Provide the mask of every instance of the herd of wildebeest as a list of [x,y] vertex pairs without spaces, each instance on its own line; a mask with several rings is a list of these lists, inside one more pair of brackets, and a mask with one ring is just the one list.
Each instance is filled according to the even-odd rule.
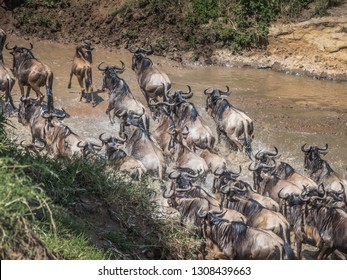
[[[102,133],[99,137],[101,142],[97,144],[85,140],[62,123],[67,113],[54,107],[53,86],[53,74],[49,67],[36,59],[32,51],[33,45],[29,48],[6,44],[6,34],[0,28],[0,90],[5,93],[2,104],[3,111],[18,112],[18,122],[30,128],[32,138],[30,144],[20,143],[25,149],[38,153],[45,152],[51,156],[70,157],[101,158],[110,163],[121,173],[127,173],[138,178],[147,173],[169,183],[170,187],[162,192],[169,206],[177,210],[183,226],[189,227],[192,234],[201,239],[200,258],[204,258],[209,254],[212,259],[302,259],[302,243],[315,245],[318,249],[315,259],[346,259],[347,249],[347,222],[346,193],[347,181],[337,174],[323,156],[327,153],[328,145],[321,147],[305,144],[301,147],[304,157],[305,175],[299,173],[289,164],[279,160],[280,155],[276,147],[271,151],[261,150],[257,152],[252,152],[253,121],[241,110],[234,107],[227,98],[229,91],[228,85],[224,90],[209,88],[204,91],[206,98],[206,110],[215,123],[217,139],[190,99],[194,94],[188,85],[186,91],[180,90],[172,91],[170,78],[155,66],[149,57],[153,52],[152,48],[146,49],[132,46],[128,50],[133,54],[131,67],[137,78],[138,84],[146,100],[145,106],[135,98],[125,80],[120,77],[126,68],[122,60],[119,67],[101,62],[97,67],[103,76],[102,91],[108,90],[108,107],[106,112],[112,124],[117,120],[120,125],[118,135],[107,137]],[[76,76],[81,87],[80,100],[85,99],[95,105],[92,80],[92,47],[90,41],[84,41],[76,47],[68,86],[70,89],[72,76]],[[241,167],[238,172],[220,152],[217,146],[222,140],[235,150],[246,155],[250,162],[248,169],[253,178],[253,185],[240,179]],[[15,107],[10,93],[16,81],[21,93],[19,108]],[[4,62],[2,54],[4,46],[13,57],[13,66],[10,70]],[[207,174],[213,176],[212,187],[200,186]],[[36,94],[36,99],[29,97],[31,88]],[[42,86],[47,90],[45,95],[41,90]],[[168,172],[170,165],[175,167]]]

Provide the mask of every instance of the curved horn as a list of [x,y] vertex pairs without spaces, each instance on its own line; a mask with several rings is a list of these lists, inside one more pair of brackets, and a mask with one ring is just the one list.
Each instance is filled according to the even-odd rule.
[[18,47],[16,46],[18,45],[13,46],[15,47],[9,48],[8,45],[9,44],[8,42],[5,46],[6,49],[9,50],[13,50]]
[[119,118],[123,117],[126,113],[126,110],[120,110],[119,108],[119,110],[115,112],[115,115]]
[[190,99],[193,95],[193,91],[192,93],[191,88],[188,84],[187,86],[188,88],[188,92],[184,93],[182,91],[182,95],[183,95],[185,99]]
[[248,169],[250,171],[258,171],[260,169],[260,165],[259,165],[255,168],[250,167],[254,164],[258,164],[254,162],[253,162],[249,164]]
[[270,157],[274,157],[278,156],[278,150],[276,146],[274,146],[275,152],[274,153],[268,152],[266,152],[266,155]]
[[207,95],[211,95],[213,91],[213,88],[211,92],[208,92],[209,88],[208,88],[204,90],[204,94]]
[[261,160],[263,155],[264,155],[264,152],[262,150],[258,151],[255,155],[255,157],[257,160]]
[[101,61],[103,62],[99,63],[97,67],[99,71],[103,71],[104,72],[108,67],[107,65],[105,68],[101,68],[101,65],[105,62]]
[[286,195],[282,196],[281,193],[282,192],[284,188],[282,188],[278,193],[278,198],[287,200],[288,199],[290,195],[287,193]]
[[208,213],[208,212],[204,210],[201,208],[199,208],[198,212],[197,210],[197,215],[201,218],[206,218]]
[[154,53],[154,51],[151,45],[150,44],[150,49],[148,50],[141,49],[143,52],[144,53],[147,55],[150,55]]
[[[180,173],[176,171],[172,171],[169,175],[168,173],[168,178],[172,180],[177,179],[180,175]],[[173,174],[173,173],[177,172],[178,174],[178,175],[174,177]]]
[[238,173],[231,171],[230,172],[234,175],[240,175],[242,170],[241,165],[239,165],[239,172]]
[[181,175],[183,173],[184,176],[191,178],[197,178],[199,175],[199,173],[193,173],[193,174],[189,172],[183,171],[182,170]]
[[106,134],[104,133],[106,132],[102,133],[99,135],[99,139],[103,144],[103,145],[108,142],[109,139],[104,139],[103,140],[102,135]]
[[55,117],[61,120],[65,118],[67,114],[66,113],[64,109],[62,109],[63,113],[63,115],[58,115],[60,114],[53,113],[46,111],[44,111],[41,115],[42,117],[46,119]]
[[77,147],[82,148],[86,147],[85,146],[85,143],[84,145],[80,144],[84,141],[80,141],[77,143]]
[[120,61],[122,65],[123,66],[119,67],[113,66],[113,68],[116,72],[117,73],[122,74],[125,70],[125,65],[123,61]]
[[131,46],[128,50],[130,51],[128,52],[134,53],[138,52],[139,48],[134,46]]
[[192,190],[193,188],[193,186],[189,186],[189,188],[176,188],[176,192],[187,192]]
[[152,98],[150,98],[149,101],[149,105],[152,106],[165,105],[170,106],[174,106],[176,103],[175,102],[171,103],[163,101],[164,102],[157,102]]
[[28,50],[32,50],[33,49],[33,45],[30,41],[30,48],[28,48]]
[[170,198],[174,195],[174,191],[171,187],[169,193],[167,193],[167,190],[165,186],[164,185],[163,197],[166,198]]
[[[126,142],[127,140],[128,139],[126,134],[124,133],[119,132],[119,133],[118,137],[115,137],[115,140],[120,143],[122,144]],[[123,134],[124,136],[121,135]]]
[[328,143],[327,145],[326,143],[325,148],[318,148],[317,146],[317,150],[322,151],[326,151],[328,148]]
[[230,87],[226,86],[226,91],[223,91],[219,90],[219,91],[221,95],[229,95],[230,93],[229,88]]
[[301,150],[304,152],[308,152],[311,148],[311,146],[310,146],[306,149],[305,150],[306,142],[303,146],[302,144]]

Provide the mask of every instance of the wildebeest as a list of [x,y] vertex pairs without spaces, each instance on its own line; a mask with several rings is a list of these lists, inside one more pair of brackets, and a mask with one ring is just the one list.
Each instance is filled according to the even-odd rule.
[[109,89],[110,92],[109,97],[109,103],[106,112],[109,116],[110,122],[114,125],[116,113],[122,113],[131,111],[138,115],[142,114],[142,113],[145,108],[142,103],[135,98],[132,93],[128,85],[125,80],[121,79],[118,75],[124,72],[125,66],[121,60],[122,67],[111,66],[107,66],[103,68],[100,66],[104,63],[102,61],[98,66],[98,70],[102,71],[104,76],[103,81],[103,87]]
[[[38,101],[42,101],[44,95],[41,91],[40,88],[44,86],[46,87],[46,94],[52,96],[53,101],[52,85],[53,87],[53,73],[47,65],[42,63],[37,59],[35,57],[31,51],[33,47],[32,43],[30,43],[30,48],[21,47],[15,46],[10,49],[6,43],[6,49],[9,50],[13,57],[13,70],[18,82],[19,87],[21,92],[21,97],[24,97],[24,87],[27,87],[26,97],[29,97],[30,91],[32,89],[36,92]],[[52,107],[47,109],[50,111],[54,110],[53,109],[53,102],[50,103]]]
[[285,259],[283,244],[283,240],[271,232],[251,227],[242,222],[231,222],[218,216],[211,212],[206,212],[200,211],[199,216],[204,219],[203,230],[204,238],[211,240],[213,244],[217,246],[220,252],[215,258],[222,259],[251,260],[264,260]]
[[69,126],[65,125],[60,121],[66,117],[65,111],[63,115],[59,115],[55,113],[44,112],[42,115],[43,118],[47,120],[45,126],[44,130],[45,136],[46,150],[51,154],[55,156],[72,157],[87,156],[91,154],[96,154],[101,150],[101,146],[98,145],[85,140],[80,136],[74,132],[72,130]]
[[249,199],[252,199],[256,201],[262,205],[263,207],[276,212],[279,212],[280,210],[279,204],[273,199],[270,197],[262,195],[256,192],[251,186],[251,185],[246,182],[241,180],[236,180],[233,184],[238,188],[240,193],[244,196]]
[[129,115],[127,113],[122,119],[121,128],[121,135],[126,135],[125,130],[125,126],[134,126],[135,130],[130,137],[128,135],[128,140],[126,144],[127,154],[132,156],[136,159],[142,162],[148,172],[154,172],[162,179],[166,170],[166,166],[164,157],[163,152],[159,146],[156,142],[151,136],[149,129],[149,120],[143,118],[145,112],[144,111],[139,115],[134,113]]
[[317,259],[327,259],[330,254],[337,250],[347,255],[347,213],[343,210],[339,208],[326,206],[320,203],[312,205],[312,208],[307,210],[307,214],[305,218],[305,221],[309,227],[310,226],[314,228],[318,231],[321,238],[321,241],[319,245],[319,250],[317,255]]
[[268,209],[264,207],[258,202],[252,199],[250,199],[242,195],[238,195],[238,191],[242,193],[243,189],[238,188],[238,182],[235,182],[230,185],[223,186],[220,192],[223,194],[222,205],[223,207],[233,209],[241,213],[246,216],[248,220],[247,224],[253,227],[271,231],[273,232],[284,240],[284,247],[285,253],[288,259],[294,259],[294,254],[291,248],[290,233],[290,227],[288,222],[284,216],[278,212],[273,211]]
[[[320,193],[317,195],[313,195],[306,190],[300,195],[295,195],[286,197],[287,211],[286,216],[292,227],[294,233],[298,260],[302,258],[302,244],[305,243],[318,247],[320,252],[325,249],[327,250],[327,254],[323,256],[318,253],[316,257],[323,258],[327,258],[330,253],[334,252],[338,258],[345,258],[341,253],[347,249],[344,243],[346,239],[345,229],[342,228],[347,226],[346,225],[346,212],[339,207],[331,206],[328,199],[329,195],[320,184]],[[342,219],[335,216],[340,216],[341,213]],[[341,246],[342,244],[342,249],[340,252]]]
[[25,126],[29,126],[32,138],[32,144],[40,144],[45,143],[45,131],[46,120],[42,116],[42,114],[45,110],[42,103],[30,98],[22,97],[19,105],[18,116],[18,122]]
[[[168,199],[168,204],[180,212],[182,224],[188,226],[193,226],[196,234],[201,237],[201,228],[202,220],[197,213],[201,210],[208,211],[212,211],[217,215],[225,218],[231,221],[240,221],[247,222],[247,218],[237,211],[230,209],[222,209],[220,203],[209,194],[202,188],[190,183],[190,179],[191,179],[197,176],[186,172],[180,172],[174,171],[169,174],[169,178],[173,181],[169,192],[164,191],[163,197]],[[190,184],[187,189],[186,183]],[[174,173],[178,173],[175,176]]]
[[171,108],[176,118],[175,119],[178,128],[182,128],[187,127],[189,131],[189,135],[187,136],[186,141],[188,147],[194,150],[197,148],[204,149],[208,148],[213,149],[215,142],[215,138],[210,128],[204,119],[200,115],[196,107],[193,103],[186,101],[193,96],[193,93],[190,86],[186,86],[188,87],[188,92],[184,92],[180,90],[167,94],[170,103],[175,103],[175,105]]
[[16,109],[16,108],[14,104],[11,92],[15,83],[15,78],[11,70],[6,66],[5,65],[2,58],[2,51],[0,48],[0,91],[6,92],[5,93],[5,108],[3,108],[3,112],[4,110],[5,112],[8,105],[8,101],[14,110]]
[[174,158],[176,167],[182,168],[189,169],[194,173],[196,173],[200,175],[204,174],[208,171],[208,167],[205,160],[198,155],[192,150],[188,146],[185,139],[189,133],[188,128],[174,128],[169,132],[171,135],[171,139],[169,145],[169,149],[172,153]]
[[109,163],[115,166],[120,173],[125,173],[136,176],[139,179],[141,179],[142,175],[148,171],[143,164],[138,160],[133,157],[128,155],[125,150],[120,147],[122,145],[126,142],[127,138],[116,137],[102,138],[103,133],[98,136],[104,146],[105,145],[106,158]]
[[149,50],[146,50],[141,48],[133,47],[128,50],[133,53],[132,62],[132,70],[136,73],[139,86],[146,99],[148,107],[150,106],[149,101],[150,97],[156,101],[159,101],[159,97],[163,98],[163,101],[166,101],[166,94],[171,87],[171,82],[168,76],[162,71],[157,68],[153,63],[151,59],[146,56],[154,53],[151,47]]
[[318,189],[318,184],[308,177],[301,174],[296,171],[291,165],[287,163],[282,161],[278,163],[275,161],[282,155],[278,154],[278,150],[275,146],[275,152],[259,151],[255,154],[255,159],[258,164],[269,164],[276,163],[276,167],[272,173],[280,179],[288,181],[296,185],[300,188],[306,187],[313,191]]
[[251,160],[253,158],[251,145],[253,137],[253,122],[251,118],[244,112],[240,110],[235,107],[226,99],[221,96],[224,95],[230,95],[228,86],[226,91],[222,91],[218,89],[214,89],[210,90],[206,89],[203,94],[207,95],[206,102],[206,111],[211,115],[214,120],[216,124],[217,131],[218,137],[218,143],[220,143],[220,138],[221,134],[225,135],[232,145],[236,145],[237,149],[243,152],[243,148]]
[[290,195],[294,194],[298,195],[301,194],[303,188],[296,185],[286,180],[282,180],[277,176],[274,173],[276,167],[275,164],[271,165],[260,163],[254,168],[251,167],[252,163],[249,166],[249,170],[254,172],[253,173],[254,188],[259,194],[271,197],[275,201],[280,204],[281,209],[281,200],[278,195],[281,191],[283,195]]
[[170,108],[171,104],[166,102],[154,102],[150,99],[150,103],[153,119],[159,121],[158,125],[155,129],[152,134],[154,138],[162,149],[165,156],[168,160],[172,155],[170,151],[169,152],[169,147],[171,136],[169,132],[171,129],[175,127],[175,122],[171,116],[171,112]]
[[338,192],[343,190],[344,194],[344,200],[347,204],[347,195],[346,191],[347,185],[347,180],[343,179],[339,174],[332,169],[330,165],[327,161],[322,159],[321,156],[327,154],[328,144],[323,148],[319,148],[318,146],[309,146],[307,149],[305,143],[301,148],[305,155],[304,158],[304,168],[307,173],[311,179],[315,181],[318,185],[322,183],[326,191],[333,191]]
[[[89,93],[91,94],[91,98],[93,106],[97,105],[96,104],[94,98],[93,90],[92,75],[92,66],[91,68],[92,60],[92,51],[94,50],[89,42],[85,42],[80,44],[76,47],[75,54],[73,58],[72,65],[68,87],[70,90],[72,77],[74,75],[76,76],[81,89],[80,102],[84,96]],[[88,99],[87,95],[85,99]]]

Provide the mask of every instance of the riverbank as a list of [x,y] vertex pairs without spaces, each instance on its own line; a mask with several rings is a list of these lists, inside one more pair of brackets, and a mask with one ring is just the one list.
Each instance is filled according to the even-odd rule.
[[[0,25],[7,33],[30,39],[34,38],[50,40],[65,43],[76,43],[88,38],[95,45],[120,49],[127,47],[131,44],[144,45],[153,45],[156,54],[184,64],[213,65],[232,67],[242,67],[246,66],[263,69],[270,69],[296,75],[308,76],[318,79],[324,79],[340,81],[347,81],[347,0],[341,0],[338,6],[328,9],[325,17],[300,16],[301,22],[292,23],[274,23],[270,28],[267,40],[268,44],[264,49],[252,49],[238,54],[228,49],[218,49],[216,44],[197,44],[195,51],[188,51],[189,43],[185,41],[175,28],[179,22],[173,23],[169,16],[159,23],[150,19],[157,17],[155,13],[148,13],[146,17],[143,10],[131,10],[131,4],[135,1],[127,0],[111,2],[101,1],[98,5],[91,3],[87,3],[90,11],[71,0],[71,7],[61,6],[59,11],[43,6],[32,14],[30,8],[26,10],[17,7],[11,11],[0,8]],[[177,16],[173,11],[172,17]]]
[[232,67],[242,67],[247,66],[264,69],[270,69],[291,74],[312,77],[318,79],[324,79],[340,81],[347,81],[347,3],[339,8],[344,7],[344,11],[338,12],[332,9],[329,16],[318,18],[314,18],[303,22],[292,24],[276,24],[271,26],[269,36],[269,43],[266,49],[262,50],[254,50],[250,52],[244,52],[242,55],[238,54],[233,54],[227,50],[216,50],[213,54],[211,60],[213,64]]

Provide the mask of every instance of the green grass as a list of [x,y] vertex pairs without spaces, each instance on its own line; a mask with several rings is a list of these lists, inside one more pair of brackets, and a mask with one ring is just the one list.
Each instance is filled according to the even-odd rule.
[[185,228],[180,227],[179,222],[164,219],[160,216],[158,205],[151,200],[154,193],[159,190],[158,182],[145,175],[140,182],[119,176],[114,170],[101,161],[95,160],[56,158],[38,155],[34,156],[18,148],[18,144],[9,140],[7,134],[8,120],[0,114],[0,259],[15,259],[19,258],[30,259],[137,259],[146,258],[142,252],[158,252],[153,254],[162,258],[179,259],[193,258],[192,252],[197,245],[188,234]]

